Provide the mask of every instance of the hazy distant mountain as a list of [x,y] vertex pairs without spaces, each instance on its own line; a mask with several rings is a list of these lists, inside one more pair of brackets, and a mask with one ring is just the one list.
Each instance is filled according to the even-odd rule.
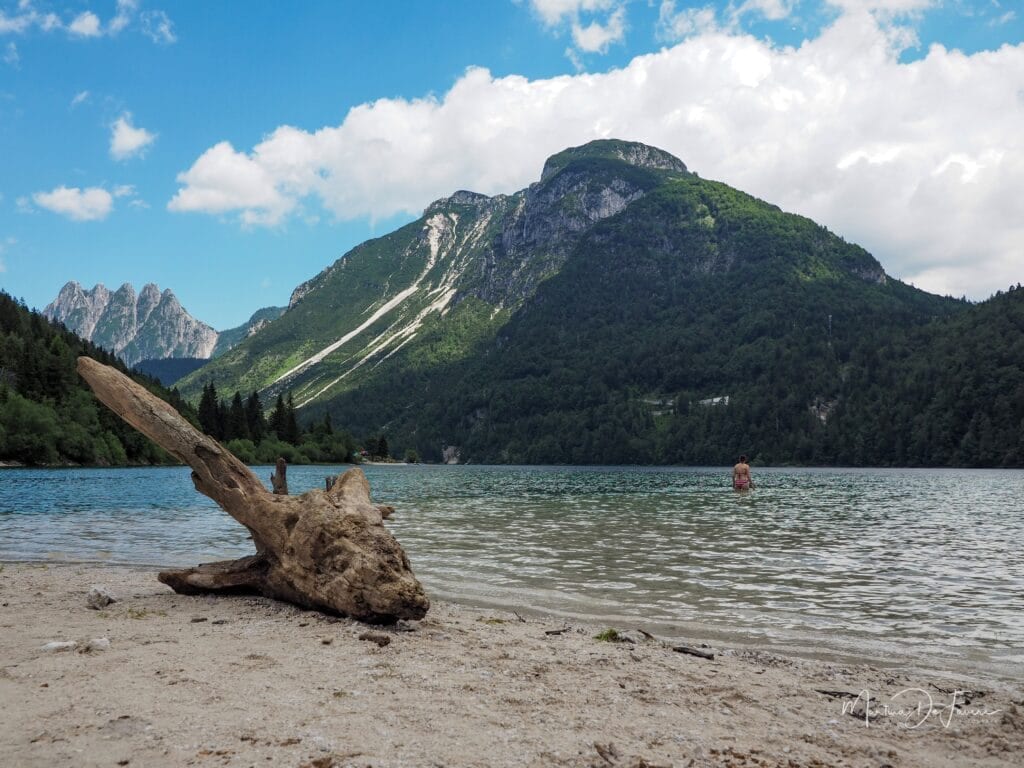
[[284,309],[273,307],[260,310],[244,325],[221,332],[191,316],[183,307],[170,289],[162,291],[154,284],[147,284],[137,296],[132,284],[126,283],[112,293],[102,283],[86,291],[78,282],[70,281],[63,287],[55,300],[43,310],[47,318],[61,323],[79,336],[115,353],[130,366],[145,360],[161,360],[169,358],[193,358],[208,359],[230,348],[253,332],[281,314]]
[[221,331],[211,357],[215,358],[232,348],[273,321],[278,319],[288,308],[271,306],[257,310],[246,323],[231,329]]

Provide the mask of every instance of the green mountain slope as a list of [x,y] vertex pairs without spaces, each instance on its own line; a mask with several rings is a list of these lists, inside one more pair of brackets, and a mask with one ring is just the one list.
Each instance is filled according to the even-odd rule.
[[285,312],[286,308],[272,306],[259,309],[242,325],[219,332],[215,346],[210,357],[215,358],[237,345],[246,338],[280,317]]
[[[945,358],[963,348],[948,339],[979,333],[1001,311],[929,295],[889,278],[874,257],[815,224],[729,187],[697,177],[666,152],[614,140],[568,150],[549,159],[538,183],[514,195],[490,198],[463,192],[431,205],[419,221],[357,248],[297,291],[288,314],[188,379],[193,389],[213,375],[219,389],[292,390],[310,420],[328,413],[358,434],[385,433],[398,452],[411,447],[430,460],[458,455],[462,461],[612,463],[650,462],[729,463],[742,451],[764,462],[875,464],[1020,463],[1019,455],[970,449],[969,429],[992,440],[990,425],[1020,422],[1020,411],[995,400],[968,403],[954,383],[940,386]],[[943,417],[952,422],[941,440],[929,440]],[[949,419],[950,412],[988,413],[992,415]],[[1005,387],[1019,386],[1003,370]]]
[[[467,356],[494,333],[546,278],[558,272],[574,242],[596,222],[611,217],[667,179],[687,176],[684,164],[660,150],[618,142],[600,142],[583,149],[570,161],[556,155],[545,169],[542,181],[514,195],[490,197],[462,191],[429,206],[422,218],[392,233],[358,246],[318,276],[295,289],[288,311],[274,323],[181,382],[182,391],[195,398],[205,382],[212,380],[221,391],[259,389],[273,395],[288,389],[300,406],[320,402],[379,378],[383,363],[400,353],[413,366],[435,367]],[[614,156],[631,148],[635,165]]]

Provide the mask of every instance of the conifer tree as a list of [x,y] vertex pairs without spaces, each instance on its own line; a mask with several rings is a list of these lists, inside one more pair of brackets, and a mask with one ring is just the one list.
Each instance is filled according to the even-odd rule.
[[201,428],[207,434],[217,438],[220,431],[220,420],[218,412],[220,407],[215,386],[211,381],[203,389],[198,409],[198,415]]
[[236,391],[227,412],[225,428],[225,440],[242,439],[249,439],[250,437],[245,407],[242,401],[240,393]]
[[279,394],[274,407],[268,419],[268,426],[270,431],[274,433],[278,439],[284,440],[284,436],[286,420],[286,413],[287,407],[284,400],[283,395]]
[[250,395],[246,403],[246,421],[250,436],[254,443],[259,443],[265,436],[267,432],[267,426],[262,404],[257,392],[253,391]]
[[301,431],[297,422],[296,411],[291,393],[289,393],[287,398],[285,414],[284,431],[284,435],[283,439],[287,442],[297,445],[301,442]]

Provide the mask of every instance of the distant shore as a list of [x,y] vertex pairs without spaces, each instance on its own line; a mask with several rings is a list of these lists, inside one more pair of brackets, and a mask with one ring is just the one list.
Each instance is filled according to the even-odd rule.
[[[713,659],[682,653],[623,626],[624,642],[596,640],[605,627],[436,602],[422,623],[377,629],[257,597],[181,597],[160,584],[150,568],[7,563],[0,576],[0,702],[6,724],[0,731],[0,764],[23,766],[203,765],[368,766],[718,766],[1011,766],[1024,754],[1024,692],[1006,683],[784,657],[754,650],[693,647]],[[99,611],[86,607],[86,594],[94,583],[106,586],[118,601]],[[368,630],[379,633],[386,645],[359,638]],[[74,649],[42,650],[50,643],[76,643]]]

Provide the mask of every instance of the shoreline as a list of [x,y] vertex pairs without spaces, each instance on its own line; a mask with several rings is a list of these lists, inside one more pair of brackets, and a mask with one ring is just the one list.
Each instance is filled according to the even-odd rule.
[[[830,766],[834,765],[1009,766],[1024,752],[1024,695],[1019,684],[856,663],[795,658],[755,649],[712,647],[713,661],[678,652],[636,632],[625,633],[634,642],[601,642],[594,637],[607,627],[561,618],[437,601],[422,623],[379,629],[258,597],[193,597],[174,594],[146,567],[7,562],[0,575],[0,700],[6,723],[0,731],[0,764],[24,766],[178,765],[489,766]],[[94,583],[106,585],[119,601],[99,611],[86,608],[86,594]],[[40,650],[48,642],[78,642],[78,649],[103,637],[110,647],[86,652]],[[928,704],[930,714],[916,727],[897,705]],[[389,638],[385,647],[358,638],[369,629]],[[967,689],[955,711],[950,707],[953,691]],[[861,691],[874,698],[865,716]]]
[[[983,680],[994,686],[1007,686],[1021,679],[1012,663],[944,656],[894,653],[891,642],[883,641],[873,651],[858,643],[855,647],[814,646],[821,638],[813,635],[785,637],[765,634],[763,630],[706,622],[656,619],[630,614],[598,615],[569,610],[554,610],[492,596],[453,593],[436,587],[427,590],[433,602],[474,611],[496,611],[551,622],[569,623],[594,628],[595,632],[612,627],[653,633],[666,642],[695,643],[730,649],[735,652],[763,652],[795,660],[869,666],[879,669],[901,669],[916,675],[945,677],[951,680]],[[149,576],[156,583],[156,572],[176,568],[181,564],[53,558],[31,560],[0,557],[0,574],[6,566],[54,569],[122,570]],[[239,555],[232,553],[211,559],[229,559]]]
[[[375,466],[434,467],[554,469],[603,469],[663,470],[667,469],[731,471],[731,465],[693,464],[539,464],[452,463],[427,461],[410,462],[396,461],[326,462],[288,463],[290,467],[352,467]],[[848,471],[937,471],[950,470],[972,472],[1024,472],[1024,466],[980,466],[924,465],[904,466],[793,464],[778,464],[764,465],[753,463],[750,468],[758,471],[793,470]],[[27,464],[14,460],[0,461],[0,469],[55,470],[81,469],[112,470],[166,468],[183,468],[188,465],[182,463],[103,465],[81,464]],[[274,468],[275,463],[253,463],[245,466]]]

